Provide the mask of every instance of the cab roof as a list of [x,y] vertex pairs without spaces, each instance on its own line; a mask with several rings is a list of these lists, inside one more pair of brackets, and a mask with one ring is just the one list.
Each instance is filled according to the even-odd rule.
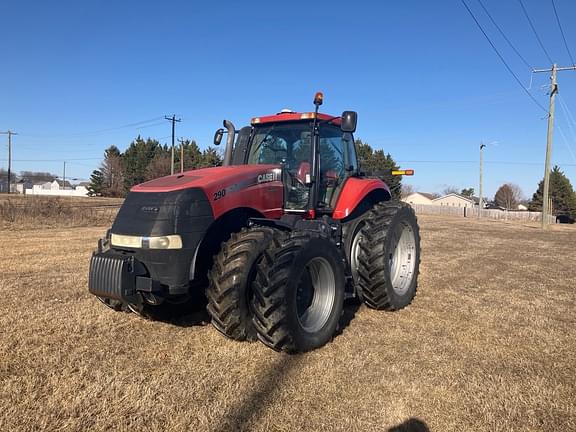
[[[277,114],[252,118],[251,123],[252,125],[256,125],[268,123],[287,122],[299,121],[306,120],[310,120],[314,119],[315,113],[313,112],[306,112],[302,113],[294,112],[282,112]],[[337,125],[341,125],[341,117],[328,115],[329,114],[318,113],[317,116],[318,120],[333,120],[333,124]]]

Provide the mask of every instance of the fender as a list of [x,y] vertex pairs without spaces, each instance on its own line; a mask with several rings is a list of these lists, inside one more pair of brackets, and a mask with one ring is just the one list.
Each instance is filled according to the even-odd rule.
[[345,218],[350,215],[359,204],[371,193],[376,191],[380,191],[386,194],[388,201],[391,197],[390,190],[386,183],[379,179],[375,178],[366,178],[350,177],[345,183],[336,204],[332,217],[337,220]]

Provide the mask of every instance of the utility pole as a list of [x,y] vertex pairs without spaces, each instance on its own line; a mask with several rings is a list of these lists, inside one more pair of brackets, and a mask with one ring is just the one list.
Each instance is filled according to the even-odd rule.
[[184,149],[183,145],[185,141],[183,138],[181,138],[177,140],[180,144],[180,173],[183,173],[184,171]]
[[541,224],[542,228],[546,229],[551,206],[549,200],[550,168],[550,164],[552,152],[553,129],[554,125],[555,97],[558,91],[557,78],[557,71],[576,70],[576,65],[568,67],[559,67],[554,63],[550,69],[537,69],[532,72],[537,73],[550,72],[551,74],[550,78],[551,82],[549,111],[547,131],[547,141],[545,162],[544,181],[542,217]]
[[483,149],[487,146],[481,142],[480,147],[480,157],[479,178],[479,203],[478,218],[481,218],[481,212],[483,208]]
[[181,122],[181,119],[176,119],[174,113],[172,117],[165,116],[165,120],[171,121],[172,125],[172,135],[171,156],[171,175],[175,174],[174,173],[174,156],[175,126],[175,122]]
[[63,191],[65,189],[66,175],[66,161],[64,161],[63,164],[63,178],[62,187]]
[[11,160],[12,156],[11,151],[11,139],[12,135],[16,135],[18,134],[9,130],[5,132],[0,132],[0,134],[7,134],[8,136],[8,179],[7,183],[8,185],[8,189],[7,193],[10,194],[11,192]]

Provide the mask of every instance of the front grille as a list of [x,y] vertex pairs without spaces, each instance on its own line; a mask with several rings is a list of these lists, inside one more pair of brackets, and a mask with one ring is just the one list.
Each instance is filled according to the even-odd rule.
[[92,256],[90,264],[89,277],[89,292],[97,296],[102,297],[120,300],[124,299],[135,294],[135,279],[133,258],[109,255],[98,253]]

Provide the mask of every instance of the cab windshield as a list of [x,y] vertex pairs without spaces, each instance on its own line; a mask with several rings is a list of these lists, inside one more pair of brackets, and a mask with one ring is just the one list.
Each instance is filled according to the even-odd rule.
[[298,165],[300,163],[309,161],[311,157],[311,125],[308,121],[304,123],[296,123],[274,124],[255,127],[252,138],[248,160],[248,164],[279,164],[284,163],[287,168]]
[[[300,211],[306,209],[310,193],[309,176],[313,174],[311,167],[312,151],[312,122],[291,122],[260,125],[254,127],[247,164],[267,164],[282,165],[285,189],[285,209]],[[342,185],[346,178],[357,170],[353,138],[350,133],[343,133],[339,127],[322,122],[319,126],[319,176],[318,202],[313,206],[328,210],[334,206]]]
[[285,190],[285,209],[290,210],[304,210],[308,203],[310,189],[307,185],[307,175],[311,175],[311,122],[297,123],[292,122],[288,123],[264,125],[254,128],[247,164],[278,164],[283,166],[283,171]]

